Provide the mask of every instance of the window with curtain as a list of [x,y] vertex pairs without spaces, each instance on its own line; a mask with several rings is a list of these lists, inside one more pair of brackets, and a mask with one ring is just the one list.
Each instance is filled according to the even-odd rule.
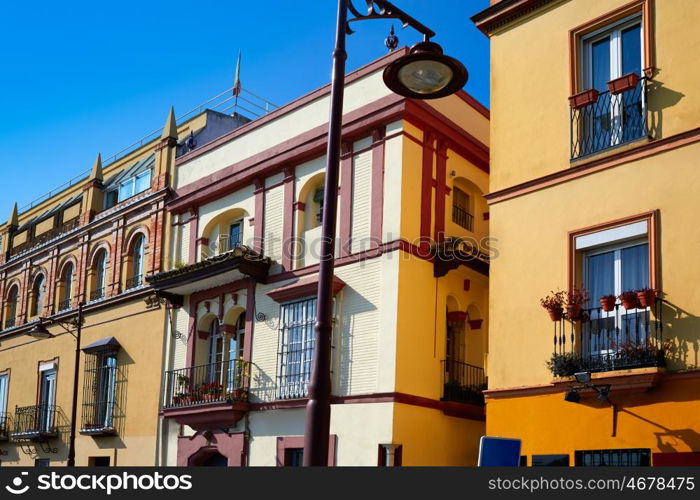
[[633,16],[589,34],[582,39],[581,52],[581,89],[596,89],[601,93],[596,104],[592,106],[592,113],[587,117],[589,121],[582,130],[588,135],[583,153],[590,154],[628,140],[639,138],[644,132],[642,125],[641,93],[634,89],[628,90],[619,95],[609,95],[607,83],[632,72],[642,77],[642,67],[643,51],[641,17]]
[[311,371],[314,348],[314,326],[316,311],[316,297],[284,304],[282,304],[281,313],[278,360],[278,389],[277,398],[282,399],[306,398]]

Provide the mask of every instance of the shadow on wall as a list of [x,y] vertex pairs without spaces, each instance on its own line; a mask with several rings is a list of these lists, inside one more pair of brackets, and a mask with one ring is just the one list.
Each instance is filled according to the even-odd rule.
[[667,300],[662,303],[663,334],[666,351],[667,368],[672,371],[694,369],[699,368],[700,354],[700,318],[692,314]]
[[663,138],[663,113],[665,109],[675,106],[686,95],[665,87],[663,82],[658,80],[650,80],[648,84],[649,135],[654,139],[659,139]]

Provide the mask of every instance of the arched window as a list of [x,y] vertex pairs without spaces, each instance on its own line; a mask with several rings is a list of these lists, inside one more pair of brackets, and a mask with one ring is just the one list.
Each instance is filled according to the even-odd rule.
[[142,234],[138,234],[133,243],[131,255],[131,260],[130,275],[127,281],[127,289],[133,288],[141,285],[143,278],[145,263],[145,238]]
[[61,300],[58,307],[59,311],[65,310],[70,308],[73,295],[73,290],[74,268],[73,263],[69,262],[65,267],[61,278],[62,290]]
[[34,281],[34,284],[32,288],[32,292],[30,314],[33,317],[39,315],[42,311],[44,303],[45,289],[45,278],[43,274],[39,274]]
[[15,284],[11,289],[8,295],[6,309],[6,313],[5,328],[9,328],[15,326],[18,300],[18,288]]
[[93,271],[94,273],[94,285],[90,297],[91,300],[96,300],[105,296],[105,292],[107,273],[107,250],[101,249],[96,257]]

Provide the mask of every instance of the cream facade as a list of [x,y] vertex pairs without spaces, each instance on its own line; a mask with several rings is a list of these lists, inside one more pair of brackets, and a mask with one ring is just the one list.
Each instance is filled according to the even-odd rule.
[[[395,52],[349,75],[346,82],[335,280],[335,318],[332,371],[333,393],[330,465],[474,465],[479,438],[484,432],[483,398],[487,354],[488,214],[484,197],[488,184],[488,111],[464,92],[432,103],[409,101],[390,93],[381,80],[381,70],[404,51]],[[159,463],[165,465],[298,465],[301,459],[307,385],[313,353],[313,329],[325,161],[329,90],[326,86],[177,159],[174,199],[167,204],[172,217],[171,253],[176,264],[147,280],[169,304]]]

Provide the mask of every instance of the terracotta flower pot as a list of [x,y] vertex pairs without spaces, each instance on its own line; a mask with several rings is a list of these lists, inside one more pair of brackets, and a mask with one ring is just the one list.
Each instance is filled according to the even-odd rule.
[[640,77],[635,73],[629,73],[619,78],[612,80],[607,83],[609,91],[613,94],[617,94],[636,88]]
[[568,304],[567,307],[567,315],[570,320],[576,320],[580,318],[581,317],[582,309],[582,305],[580,304]]
[[621,302],[625,310],[636,309],[638,306],[638,299],[636,294],[630,294],[622,294],[620,297]]
[[549,315],[551,320],[556,322],[561,320],[563,315],[563,308],[559,307],[557,308],[548,308],[547,311]]
[[574,109],[578,109],[589,105],[596,102],[599,94],[598,90],[594,89],[589,89],[569,97],[570,107]]
[[652,289],[648,290],[637,292],[637,296],[639,304],[643,307],[653,307],[656,299],[656,291]]
[[604,312],[610,312],[614,311],[616,302],[616,298],[614,297],[606,297],[598,299]]

